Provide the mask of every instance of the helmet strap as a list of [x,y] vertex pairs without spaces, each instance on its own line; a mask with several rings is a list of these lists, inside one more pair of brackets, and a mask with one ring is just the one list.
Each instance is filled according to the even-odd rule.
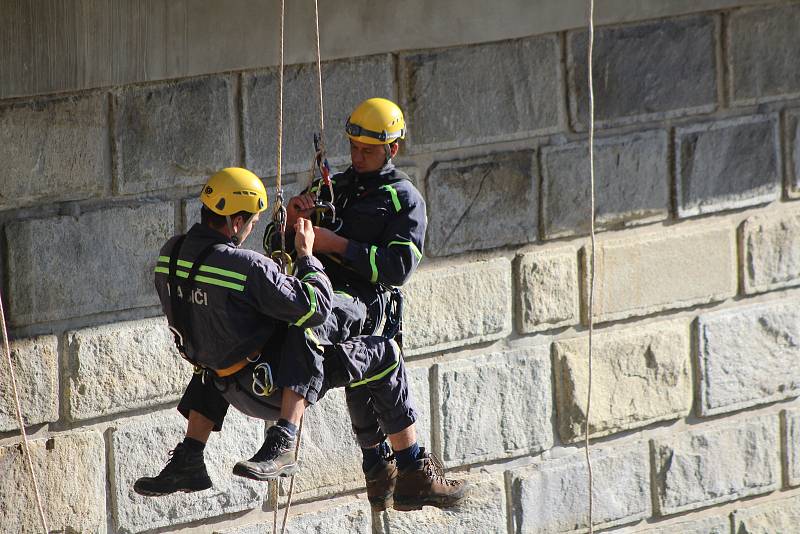
[[385,144],[383,145],[385,150],[386,160],[385,159],[384,165],[389,163],[391,160],[391,151],[390,146],[392,145],[389,143],[390,144]]
[[254,217],[255,217],[256,213],[251,213],[247,219],[243,223],[238,232],[233,233],[233,226],[230,216],[226,216],[230,230],[232,234],[231,239],[235,246],[239,247],[244,239],[242,236],[245,230]]

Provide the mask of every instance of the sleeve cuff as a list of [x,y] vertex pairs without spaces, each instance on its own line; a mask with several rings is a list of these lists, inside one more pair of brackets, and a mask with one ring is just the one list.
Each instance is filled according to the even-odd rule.
[[301,257],[295,260],[296,273],[300,273],[302,271],[324,271],[324,268],[322,264],[319,259],[312,255]]

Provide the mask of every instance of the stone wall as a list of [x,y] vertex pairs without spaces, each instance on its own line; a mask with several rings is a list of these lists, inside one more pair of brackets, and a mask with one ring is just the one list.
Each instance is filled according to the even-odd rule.
[[[780,2],[598,27],[595,44],[597,223],[592,399],[589,427],[594,480],[594,526],[611,533],[793,533],[800,522],[800,196],[800,2]],[[324,63],[325,101],[332,161],[341,168],[348,158],[340,128],[352,105],[367,96],[384,95],[401,103],[411,130],[398,160],[426,197],[430,224],[423,266],[406,287],[406,353],[414,393],[425,414],[419,424],[422,443],[436,452],[452,472],[470,479],[473,491],[460,510],[371,514],[341,392],[335,391],[308,414],[290,532],[439,533],[562,533],[587,531],[587,471],[582,444],[588,387],[589,211],[585,29],[466,46],[400,51]],[[233,413],[207,450],[214,490],[154,499],[139,498],[130,487],[138,476],[158,472],[185,427],[174,406],[192,371],[175,353],[151,283],[159,244],[197,219],[197,192],[207,175],[223,165],[246,165],[264,176],[270,194],[274,190],[276,70],[267,68],[0,101],[0,213],[3,292],[26,428],[51,529],[63,532],[123,533],[172,531],[241,534],[269,531],[272,520],[266,486],[231,476],[232,463],[251,454],[263,439],[264,423]],[[7,368],[3,367],[0,412],[0,520],[3,532],[34,532],[38,526],[32,486],[22,458]],[[288,67],[283,165],[289,195],[303,187],[317,120],[312,64]]]

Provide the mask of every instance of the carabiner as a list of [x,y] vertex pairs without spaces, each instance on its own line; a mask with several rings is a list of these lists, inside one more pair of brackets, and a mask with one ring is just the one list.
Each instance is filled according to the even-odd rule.
[[[260,363],[253,368],[253,377],[252,390],[255,395],[265,397],[269,396],[276,391],[277,387],[274,384],[270,365],[267,363]],[[264,377],[259,377],[260,373]]]

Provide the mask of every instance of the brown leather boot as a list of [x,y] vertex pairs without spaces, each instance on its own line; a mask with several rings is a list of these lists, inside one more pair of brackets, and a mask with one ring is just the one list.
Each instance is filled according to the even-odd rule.
[[465,497],[467,486],[466,481],[449,479],[445,477],[443,466],[437,458],[421,448],[421,456],[413,467],[399,471],[394,492],[394,509],[400,511],[419,510],[425,505],[447,508],[457,505]]
[[396,462],[393,460],[380,462],[374,466],[365,474],[367,494],[373,511],[381,512],[391,507],[393,503],[393,495],[395,488],[397,477],[397,473]]

